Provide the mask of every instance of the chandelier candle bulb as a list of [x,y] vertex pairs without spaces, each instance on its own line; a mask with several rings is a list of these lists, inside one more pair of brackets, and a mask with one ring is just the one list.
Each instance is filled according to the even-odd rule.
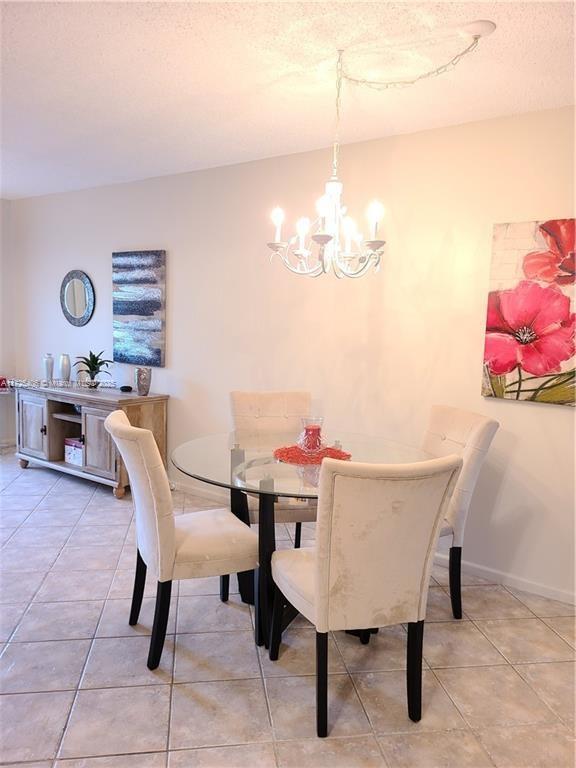
[[277,207],[272,210],[271,217],[272,222],[275,226],[275,241],[273,242],[280,243],[281,241],[281,227],[285,217],[284,212],[281,208]]

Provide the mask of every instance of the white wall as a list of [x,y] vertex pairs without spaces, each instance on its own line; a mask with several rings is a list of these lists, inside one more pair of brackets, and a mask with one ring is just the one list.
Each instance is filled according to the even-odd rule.
[[[0,376],[11,377],[14,373],[15,360],[14,355],[14,347],[15,335],[9,332],[13,319],[14,300],[13,291],[15,274],[14,269],[16,260],[12,258],[12,251],[9,240],[11,227],[9,226],[11,205],[9,201],[1,200],[0,205],[0,240],[1,244],[0,253]],[[0,392],[0,450],[4,448],[15,444],[15,402],[13,393]]]
[[[328,150],[193,173],[12,203],[13,247],[8,257],[18,270],[12,281],[16,301],[15,321],[2,330],[14,336],[16,371],[21,375],[40,375],[42,353],[111,351],[111,251],[162,248],[167,249],[167,368],[153,371],[153,389],[170,393],[169,443],[172,447],[192,436],[229,428],[228,393],[233,388],[309,388],[322,403],[327,423],[411,441],[420,439],[431,403],[450,403],[494,416],[502,423],[473,504],[465,551],[466,560],[510,576],[516,584],[560,596],[573,591],[573,411],[567,407],[485,400],[480,396],[483,336],[493,223],[573,216],[572,110],[562,109],[487,121],[343,147],[341,172],[348,209],[360,216],[367,201],[379,196],[389,210],[386,224],[387,252],[382,273],[358,281],[308,280],[291,275],[277,263],[268,264],[269,210],[281,203],[292,221],[311,211],[330,169]],[[59,309],[59,286],[64,273],[73,268],[87,270],[96,287],[96,310],[92,321],[83,329],[68,325]],[[120,366],[116,379],[129,379],[129,369]]]

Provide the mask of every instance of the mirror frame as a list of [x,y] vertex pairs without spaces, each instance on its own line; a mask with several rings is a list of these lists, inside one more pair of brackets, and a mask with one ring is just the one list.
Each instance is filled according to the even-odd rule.
[[[62,282],[60,290],[60,302],[62,311],[68,322],[75,326],[84,326],[89,322],[93,314],[95,306],[95,294],[93,285],[89,277],[85,272],[77,270],[72,270],[67,273]],[[86,296],[86,308],[84,313],[81,317],[76,317],[69,312],[67,308],[65,299],[66,289],[68,285],[74,279],[78,279],[83,283]]]

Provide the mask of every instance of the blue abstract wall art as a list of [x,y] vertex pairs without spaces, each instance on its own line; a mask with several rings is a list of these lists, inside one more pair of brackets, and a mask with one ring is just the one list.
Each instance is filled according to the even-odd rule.
[[113,358],[115,362],[160,367],[165,366],[165,274],[166,252],[162,250],[146,251],[116,252],[112,254],[113,278]]

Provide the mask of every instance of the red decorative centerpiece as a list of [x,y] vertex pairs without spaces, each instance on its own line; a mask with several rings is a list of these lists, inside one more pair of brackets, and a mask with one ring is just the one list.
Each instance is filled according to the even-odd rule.
[[274,457],[278,460],[285,463],[300,465],[316,465],[321,463],[324,458],[332,458],[342,460],[350,460],[351,454],[346,452],[339,448],[335,447],[325,447],[314,453],[307,453],[299,445],[293,445],[279,448],[274,451]]
[[303,431],[299,436],[298,444],[305,453],[316,453],[322,449],[321,429],[324,419],[317,417],[302,418]]
[[298,465],[319,465],[325,457],[349,461],[351,454],[342,450],[338,444],[331,446],[326,446],[322,439],[321,432],[323,418],[302,418],[303,430],[296,445],[280,447],[274,451],[274,457],[279,461],[286,463]]

